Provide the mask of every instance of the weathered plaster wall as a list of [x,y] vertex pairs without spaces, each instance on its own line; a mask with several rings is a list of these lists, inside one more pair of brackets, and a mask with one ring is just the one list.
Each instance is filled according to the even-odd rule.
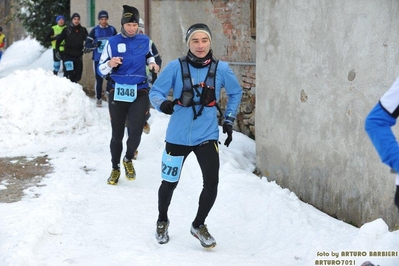
[[259,0],[257,14],[257,84],[256,133],[257,165],[264,175],[296,193],[298,197],[331,215],[357,225],[382,217],[391,227],[398,221],[397,209],[393,205],[395,175],[389,174],[389,169],[381,163],[364,130],[365,117],[381,96],[389,87],[399,73],[399,35],[399,24],[397,20],[399,13],[399,2],[393,0],[375,1],[338,0],[334,1],[281,1]]

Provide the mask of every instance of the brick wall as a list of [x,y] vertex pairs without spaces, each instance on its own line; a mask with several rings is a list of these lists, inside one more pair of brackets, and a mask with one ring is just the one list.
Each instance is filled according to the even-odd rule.
[[[213,1],[213,7],[208,10],[223,26],[223,33],[227,38],[226,53],[218,58],[229,63],[233,70],[236,74],[243,89],[243,94],[242,101],[235,126],[235,130],[239,131],[254,139],[255,137],[255,97],[256,81],[255,50],[255,40],[251,38],[250,19],[250,6],[249,1],[245,0],[230,2],[232,1]],[[222,94],[220,105],[223,111],[227,101],[225,94]]]

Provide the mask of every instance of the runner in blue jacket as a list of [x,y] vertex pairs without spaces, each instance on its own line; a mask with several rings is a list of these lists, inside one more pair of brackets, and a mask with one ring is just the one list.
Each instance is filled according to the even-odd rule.
[[[92,52],[93,67],[95,76],[95,89],[97,102],[96,103],[97,107],[102,107],[102,88],[104,76],[97,71],[99,63],[100,58],[104,47],[109,37],[116,35],[117,33],[116,29],[112,26],[108,24],[108,18],[109,20],[108,12],[102,9],[98,14],[99,24],[94,27],[90,32],[86,39],[85,46],[85,52]],[[106,91],[109,92],[111,87],[111,82],[108,78],[107,84]]]
[[[397,173],[399,173],[399,148],[398,143],[392,131],[391,127],[395,125],[399,114],[399,76],[389,90],[384,94],[376,105],[367,116],[365,123],[365,129],[378,153],[383,163],[387,164],[389,166]],[[396,175],[396,184],[395,205],[399,208],[399,174]]]
[[[203,247],[210,248],[216,246],[216,240],[209,234],[205,221],[216,199],[219,176],[219,157],[218,148],[219,130],[217,117],[218,109],[217,103],[222,87],[226,90],[228,101],[224,115],[223,132],[229,134],[224,144],[228,147],[232,139],[232,127],[241,101],[242,89],[235,75],[226,62],[218,61],[213,57],[211,46],[211,32],[207,25],[200,23],[191,26],[187,31],[186,40],[189,50],[187,56],[171,61],[161,73],[150,91],[150,99],[153,106],[159,111],[171,115],[166,134],[166,145],[162,160],[162,182],[159,188],[158,197],[158,208],[159,212],[156,231],[156,238],[159,244],[166,244],[169,240],[168,230],[169,222],[167,213],[174,190],[177,186],[184,161],[191,152],[195,154],[201,169],[203,178],[203,188],[199,198],[199,204],[197,214],[191,226],[191,234],[198,239]],[[169,90],[173,89],[173,100],[168,100]],[[183,67],[189,68],[189,78]],[[183,80],[182,72],[187,77]],[[214,71],[214,83],[212,80]]]
[[104,76],[109,74],[112,87],[109,94],[108,104],[111,121],[112,135],[110,146],[112,166],[112,171],[110,176],[107,181],[109,185],[117,185],[120,175],[120,163],[123,146],[122,142],[124,135],[126,120],[128,123],[128,134],[126,154],[123,159],[123,164],[125,168],[125,175],[128,180],[133,180],[137,177],[132,161],[134,154],[140,143],[149,102],[148,93],[148,86],[146,70],[147,65],[157,73],[159,70],[151,51],[151,43],[149,37],[138,33],[139,11],[134,7],[124,5],[121,23],[122,24],[121,33],[109,38],[105,46],[100,59],[98,71]]

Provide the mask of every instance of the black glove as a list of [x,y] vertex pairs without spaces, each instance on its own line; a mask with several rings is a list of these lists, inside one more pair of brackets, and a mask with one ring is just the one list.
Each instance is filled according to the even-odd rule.
[[58,60],[62,60],[62,53],[61,52],[57,50],[55,53],[55,56]]
[[223,133],[227,133],[228,136],[224,143],[224,145],[228,147],[232,140],[232,124],[228,123],[229,122],[224,122],[223,127]]
[[102,43],[101,41],[98,41],[96,44],[97,47],[101,47]]
[[153,70],[151,74],[152,77],[151,84],[154,84],[155,80],[156,82],[157,76],[157,72],[156,74]]
[[163,113],[168,114],[172,114],[174,112],[174,108],[173,110],[174,105],[172,101],[168,100],[165,101],[161,104],[160,109]]

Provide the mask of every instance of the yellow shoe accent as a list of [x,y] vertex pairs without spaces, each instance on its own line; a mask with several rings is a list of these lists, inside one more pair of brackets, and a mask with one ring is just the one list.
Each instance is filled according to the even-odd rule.
[[113,169],[110,176],[107,181],[108,184],[113,185],[117,185],[120,175],[120,170]]
[[127,180],[135,180],[136,176],[136,173],[133,164],[131,160],[129,161],[125,161],[125,159],[123,159],[123,164],[125,168],[125,176]]

